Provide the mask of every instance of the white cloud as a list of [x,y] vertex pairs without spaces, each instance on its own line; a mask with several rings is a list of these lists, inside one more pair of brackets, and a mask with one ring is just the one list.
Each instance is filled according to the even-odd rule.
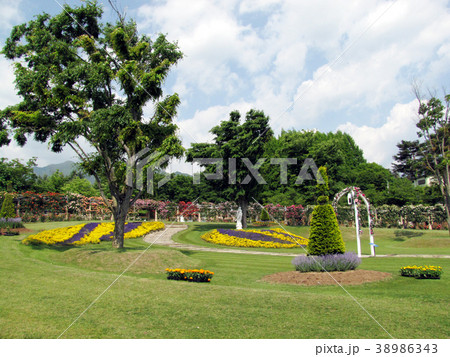
[[[419,71],[423,77],[430,71],[436,73],[448,64],[445,44],[450,38],[450,17],[444,1],[437,1],[430,4],[419,1],[398,1],[394,4],[379,0],[349,3],[345,1],[274,1],[234,0],[229,2],[201,0],[189,3],[179,0],[170,0],[154,5],[143,5],[138,12],[142,25],[165,32],[178,41],[186,56],[177,68],[175,88],[190,105],[198,105],[204,109],[207,104],[198,97],[199,93],[208,97],[220,93],[224,94],[224,100],[235,101],[239,97],[258,105],[273,117],[282,111],[280,103],[286,104],[284,109],[300,96],[290,118],[286,117],[288,123],[297,121],[299,126],[312,122],[322,121],[324,116],[335,111],[363,106],[373,110],[384,104],[404,100],[410,95],[410,83]],[[311,77],[305,72],[308,55],[313,49],[324,56],[329,65],[316,66]],[[250,14],[258,17],[263,25],[260,29],[249,22],[243,23],[241,16]],[[321,75],[326,68],[328,73]]]
[[15,78],[12,66],[10,61],[5,59],[4,57],[0,57],[0,76],[1,80],[0,91],[0,110],[10,105],[12,105],[18,102],[20,98],[16,94],[14,82]]
[[[292,101],[297,100],[291,117],[297,118],[299,126],[322,121],[326,117],[337,111],[365,107],[369,110],[375,110],[391,101],[407,99],[411,94],[410,85],[412,79],[418,76],[426,76],[430,70],[437,74],[440,69],[448,76],[449,68],[445,48],[440,44],[449,42],[450,30],[450,18],[443,2],[437,2],[430,6],[421,2],[400,2],[391,7],[380,17],[390,3],[372,1],[363,5],[359,3],[352,3],[350,8],[339,2],[329,3],[320,8],[314,5],[308,6],[301,2],[284,2],[283,15],[274,16],[270,25],[271,31],[282,45],[293,43],[309,48],[316,47],[328,57],[328,64],[315,69],[312,79],[307,78],[294,87],[288,83],[298,83],[298,79],[294,80],[296,72],[289,70],[275,82],[276,69],[269,74],[273,82],[265,91],[272,92],[277,85],[281,93]],[[317,21],[319,9],[327,8],[320,21]],[[435,52],[439,48],[439,62],[435,64]],[[281,61],[277,68],[287,65],[286,61]],[[349,45],[352,46],[340,57]]]
[[14,24],[22,20],[23,20],[22,14],[19,8],[21,4],[21,0],[0,0],[0,8],[2,13],[0,17],[0,29],[8,29]]
[[199,0],[194,2],[189,2],[177,0],[169,0],[163,4],[151,5],[144,5],[139,8],[138,14],[141,28],[153,30],[157,27],[157,32],[168,33],[171,39],[177,40],[185,58],[178,65],[175,71],[177,79],[174,87],[181,95],[189,100],[193,90],[199,91],[206,95],[222,92],[230,97],[234,95],[245,86],[244,79],[236,72],[240,70],[250,73],[254,73],[270,63],[270,58],[265,55],[264,42],[249,25],[241,25],[234,11],[234,6],[238,1],[231,2]]
[[403,140],[413,140],[417,139],[415,123],[416,125],[418,105],[416,100],[406,104],[396,104],[392,109],[385,123],[380,127],[371,127],[366,125],[358,126],[350,122],[338,126],[337,130],[345,132],[351,135],[354,139],[357,145],[363,150],[365,158],[370,162],[375,162],[386,167],[390,167],[393,160],[392,158],[398,151],[396,144]]
[[[238,109],[245,113],[249,108],[261,109],[272,118],[271,125],[277,134],[281,128],[305,129],[316,127],[323,131],[329,131],[344,126],[364,136],[382,131],[385,135],[379,139],[388,146],[387,137],[394,141],[388,144],[394,148],[398,138],[389,134],[398,115],[396,103],[407,103],[412,100],[411,83],[414,78],[423,82],[425,88],[437,89],[450,87],[450,15],[446,0],[427,2],[416,0],[368,0],[364,1],[324,0],[314,2],[303,0],[195,0],[163,0],[155,2],[128,0],[128,8],[138,22],[139,30],[152,34],[165,32],[172,41],[177,40],[185,56],[171,73],[167,92],[179,92],[182,102],[179,109],[180,132],[186,147],[192,142],[205,142],[212,138],[208,131],[222,120],[227,119],[231,110]],[[378,161],[390,164],[390,157],[379,153]],[[3,88],[1,100],[12,92]],[[9,5],[17,2],[1,0]],[[4,67],[0,60],[0,75]]]
[[0,157],[5,157],[9,159],[18,159],[24,162],[33,157],[37,157],[37,165],[41,167],[56,163],[67,161],[78,161],[75,153],[69,148],[60,153],[54,153],[49,149],[47,144],[34,141],[30,138],[23,148],[21,147],[12,140],[8,147],[0,147]]
[[[192,137],[207,141],[207,131],[222,118],[226,118],[234,102],[244,101],[254,108],[263,109],[272,119],[271,125],[276,133],[282,128],[296,128],[327,127],[332,130],[354,113],[368,112],[363,118],[356,116],[350,119],[356,129],[365,120],[367,125],[380,126],[383,116],[394,103],[411,100],[411,82],[414,78],[431,75],[437,78],[439,71],[449,73],[448,46],[450,35],[450,16],[443,0],[428,4],[417,0],[411,1],[400,0],[394,3],[378,0],[351,2],[343,1],[259,1],[249,0],[225,2],[200,0],[191,4],[178,0],[169,0],[155,5],[146,5],[140,8],[141,24],[154,24],[160,31],[169,33],[172,38],[177,39],[186,56],[176,70],[176,89],[187,103],[179,112],[182,119],[184,108],[198,106],[195,115],[183,122],[192,133]],[[259,27],[240,17],[251,15],[259,19]],[[316,63],[311,51],[322,55],[322,65]],[[223,94],[222,100],[210,99],[219,93]],[[183,135],[185,142],[195,141],[189,136]]]
[[188,148],[190,143],[198,143],[211,142],[213,135],[209,132],[213,127],[217,125],[222,121],[229,119],[229,114],[231,111],[238,110],[241,114],[241,121],[245,116],[246,112],[252,108],[251,104],[243,102],[238,102],[225,106],[219,106],[209,107],[208,109],[196,111],[192,118],[176,122],[180,129],[179,133],[182,138],[185,147]]
[[272,11],[276,6],[280,4],[280,0],[244,0],[240,2],[239,7],[239,12],[242,14],[257,12],[259,12]]

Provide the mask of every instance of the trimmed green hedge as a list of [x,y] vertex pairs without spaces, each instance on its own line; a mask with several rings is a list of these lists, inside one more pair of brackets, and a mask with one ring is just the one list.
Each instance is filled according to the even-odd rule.
[[12,195],[8,194],[3,200],[0,212],[0,218],[14,218],[16,217],[15,208],[13,203],[13,199]]
[[270,219],[270,217],[266,209],[263,209],[261,213],[260,219],[262,222],[269,221]]
[[321,196],[317,201],[323,203],[317,205],[314,209],[312,215],[309,242],[307,248],[309,255],[316,255],[337,254],[345,252],[345,246],[335,213],[331,204],[329,203]]

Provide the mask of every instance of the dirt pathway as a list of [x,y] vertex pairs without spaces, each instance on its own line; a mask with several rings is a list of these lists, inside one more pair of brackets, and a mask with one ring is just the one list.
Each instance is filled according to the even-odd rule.
[[[188,228],[188,225],[181,225],[177,224],[165,228],[164,230],[150,233],[144,237],[144,241],[151,244],[161,245],[179,249],[200,251],[241,254],[260,255],[283,256],[290,256],[294,257],[303,254],[295,253],[282,253],[272,252],[254,251],[225,248],[212,248],[174,242],[172,239],[173,235]],[[394,254],[390,255],[377,255],[377,257],[392,257],[403,258],[408,257],[431,258],[450,258],[450,255],[401,255]],[[363,255],[363,258],[371,257],[367,255]]]

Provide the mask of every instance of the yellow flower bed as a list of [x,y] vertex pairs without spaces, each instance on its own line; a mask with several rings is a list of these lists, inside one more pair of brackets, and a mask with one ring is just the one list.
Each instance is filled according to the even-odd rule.
[[37,234],[29,236],[22,241],[22,243],[27,244],[29,243],[34,244],[46,244],[51,245],[63,242],[64,241],[76,234],[83,228],[85,224],[80,224],[78,225],[72,226],[43,231]]
[[[116,224],[112,223],[102,223],[99,225],[87,235],[78,241],[73,243],[75,245],[81,245],[89,243],[100,243],[100,238],[105,235],[109,234],[113,232]],[[164,224],[161,222],[143,222],[140,226],[133,230],[124,234],[124,239],[137,238],[145,235],[152,231],[159,230],[164,228]]]
[[165,228],[165,227],[164,223],[160,222],[143,222],[142,225],[135,229],[125,234],[125,238],[129,239],[132,238],[137,238],[145,235],[151,232],[152,231],[161,230]]
[[[226,230],[214,230],[201,236],[202,239],[208,242],[222,245],[240,247],[252,247],[275,248],[292,248],[307,245],[308,241],[306,238],[294,234],[288,233],[281,229],[274,229],[269,231],[261,230]],[[285,242],[279,242],[278,240],[281,240]],[[271,238],[275,238],[272,241]]]
[[[25,244],[31,243],[32,244],[48,244],[50,245],[65,242],[78,233],[79,233],[86,224],[82,224],[74,226],[49,230],[41,232],[35,235],[30,235],[22,241]],[[89,243],[100,243],[102,237],[109,234],[113,233],[115,225],[114,223],[101,223],[78,239],[78,240],[65,244],[77,245],[81,245]],[[145,222],[125,233],[123,238],[127,239],[140,237],[145,235],[152,231],[164,229],[164,224],[161,222]],[[127,229],[127,224],[125,227],[125,232]],[[131,223],[136,225],[139,223]],[[83,231],[79,234],[82,235]],[[97,223],[91,223],[94,225]]]
[[174,269],[166,268],[167,276],[167,280],[184,280],[194,282],[210,282],[214,274],[215,273],[208,270],[200,269],[179,269],[181,268]]
[[409,265],[411,266],[404,266],[400,268],[400,273],[402,276],[413,277],[420,279],[439,279],[442,274],[442,266],[430,266],[424,265],[426,266]]
[[298,235],[288,232],[281,228],[274,228],[269,231],[259,230],[246,230],[247,232],[251,232],[260,233],[276,238],[292,242],[293,243],[298,246],[299,245],[306,246],[308,243],[308,239]]

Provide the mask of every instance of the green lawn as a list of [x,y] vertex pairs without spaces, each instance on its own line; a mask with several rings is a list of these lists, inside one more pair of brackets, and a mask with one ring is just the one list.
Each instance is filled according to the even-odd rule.
[[[379,228],[374,230],[374,239],[377,246],[376,253],[381,255],[390,254],[431,254],[450,255],[450,237],[448,231],[410,230]],[[178,242],[218,248],[217,245],[202,240],[200,236],[210,230],[220,228],[234,228],[235,224],[217,224],[191,223],[188,230],[179,233],[173,239]],[[348,250],[357,252],[355,228],[347,227],[340,227]],[[290,232],[308,238],[309,234],[309,227],[305,226],[285,227],[285,229]],[[365,228],[361,237],[362,254],[370,254],[369,233]],[[298,248],[272,249],[277,252],[300,253],[304,253],[303,248]],[[246,248],[249,250],[257,250],[268,251],[266,248]],[[262,229],[250,226],[249,228]],[[244,248],[234,248],[237,249],[246,249]],[[229,249],[234,247],[225,247]]]
[[[64,338],[388,338],[387,334],[366,314],[344,290],[337,286],[311,287],[271,284],[259,281],[265,275],[292,269],[290,257],[185,251],[152,246],[124,276],[114,285],[64,334]],[[70,248],[40,247],[25,246],[19,243],[23,237],[1,237],[0,238],[0,280],[2,288],[0,292],[0,338],[56,338],[80,315],[148,245],[141,239],[127,240],[123,251],[112,250],[110,243]],[[394,276],[386,281],[345,288],[390,334],[397,338],[449,338],[448,302],[450,259],[398,258],[366,258],[360,268],[390,272]],[[204,268],[214,271],[215,275],[210,285],[165,280],[165,267]],[[399,267],[407,264],[433,264],[442,266],[445,271],[441,280],[419,280],[398,276]],[[384,239],[380,233],[380,242],[391,242],[391,247],[406,253],[421,251],[418,247],[405,247],[403,242],[411,242],[415,237],[395,241],[395,231],[384,231]],[[68,222],[28,224],[28,228],[35,230],[65,226]],[[423,237],[431,242],[430,252],[434,249],[432,239],[447,239],[445,235]],[[212,229],[213,225],[194,225],[193,230]],[[195,239],[192,232],[179,239]],[[301,227],[292,229],[297,233],[307,232]],[[448,253],[448,245],[442,250]]]

